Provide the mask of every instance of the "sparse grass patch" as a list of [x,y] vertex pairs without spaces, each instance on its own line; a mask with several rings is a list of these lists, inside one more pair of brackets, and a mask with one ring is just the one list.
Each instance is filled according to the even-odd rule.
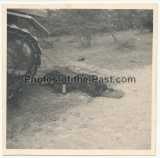
[[123,36],[121,40],[120,41],[120,46],[122,50],[124,49],[135,50],[136,46],[135,45],[135,40],[134,36],[130,35],[128,36]]
[[114,44],[116,49],[121,50],[119,51],[130,50],[135,50],[136,47],[135,42],[135,32],[131,31],[126,31],[128,32],[123,32],[120,34],[115,35],[115,44]]
[[[151,33],[147,33],[139,35],[136,31],[128,30],[130,31],[122,32],[115,32],[114,34],[118,41],[119,40],[122,44],[123,42],[124,49],[121,50],[117,49],[119,46],[115,41],[113,37],[109,34],[108,33],[101,36],[97,34],[97,35],[90,36],[95,40],[91,40],[91,47],[83,48],[85,47],[80,47],[80,41],[70,42],[65,42],[64,37],[59,37],[60,41],[54,43],[54,49],[47,49],[43,50],[43,54],[47,55],[48,57],[54,61],[60,66],[70,66],[70,61],[74,61],[78,62],[78,59],[83,56],[85,59],[84,63],[85,62],[92,65],[109,69],[126,69],[126,67],[129,69],[133,69],[139,67],[151,64],[152,60],[152,35]],[[46,56],[45,58],[42,54],[42,62],[40,70],[43,66],[45,70],[49,65],[52,62],[43,62],[43,57],[46,61]],[[51,37],[47,39],[53,41],[58,37],[53,37],[52,39]],[[70,36],[66,38],[71,40],[74,36]],[[129,62],[133,60],[136,61],[135,63]]]
[[55,41],[55,42],[59,42],[60,40],[60,38],[56,38]]

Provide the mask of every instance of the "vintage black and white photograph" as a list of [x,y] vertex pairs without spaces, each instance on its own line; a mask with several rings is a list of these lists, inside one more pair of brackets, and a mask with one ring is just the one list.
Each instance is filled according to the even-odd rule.
[[[156,76],[152,69],[155,68],[156,44],[154,47],[155,26],[154,22],[155,16],[155,5],[145,8],[145,3],[143,8],[113,8],[106,8],[102,5],[98,8],[90,7],[72,8],[68,5],[65,7],[40,7],[42,8],[22,7],[6,7],[6,36],[7,40],[6,49],[7,53],[6,58],[6,82],[7,86],[6,93],[6,150],[13,149],[37,149],[42,150],[46,149],[61,150],[96,150],[100,151],[115,150],[151,151],[155,151],[154,146],[155,127],[153,118],[155,105],[154,98],[155,90],[153,84]],[[60,156],[64,154],[59,151]]]

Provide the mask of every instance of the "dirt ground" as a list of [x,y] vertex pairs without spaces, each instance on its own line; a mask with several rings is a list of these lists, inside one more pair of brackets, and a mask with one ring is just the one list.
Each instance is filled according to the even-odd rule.
[[[66,94],[57,94],[53,92],[51,87],[34,84],[27,85],[19,95],[18,106],[13,106],[10,103],[7,107],[7,148],[10,149],[126,149],[149,150],[151,147],[151,99],[152,51],[152,33],[140,35],[135,35],[136,45],[136,49],[120,51],[114,48],[113,40],[111,37],[107,38],[108,42],[101,38],[102,42],[98,39],[96,39],[96,43],[90,48],[79,48],[77,43],[72,43],[61,41],[54,43],[54,48],[48,49],[44,49],[42,59],[42,64],[37,76],[41,76],[53,69],[58,69],[59,67],[65,67],[77,73],[95,74],[100,77],[113,76],[121,77],[122,76],[129,77],[131,76],[136,78],[136,83],[109,84],[110,87],[122,90],[125,94],[124,98],[119,99],[100,97],[93,98],[84,93],[78,91],[74,91]],[[79,61],[79,57],[85,57],[85,61]],[[51,60],[45,57],[48,56]]]

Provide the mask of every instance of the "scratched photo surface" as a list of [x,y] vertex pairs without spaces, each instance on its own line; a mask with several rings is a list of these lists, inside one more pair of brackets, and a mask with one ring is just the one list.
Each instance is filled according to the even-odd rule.
[[6,149],[13,149],[82,149],[129,150],[151,150],[151,120],[152,98],[152,61],[153,27],[153,9],[7,9],[7,92]]

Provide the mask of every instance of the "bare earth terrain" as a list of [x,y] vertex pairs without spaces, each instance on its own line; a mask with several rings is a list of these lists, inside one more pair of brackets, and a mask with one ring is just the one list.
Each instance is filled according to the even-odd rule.
[[[78,47],[79,43],[66,42],[61,40],[54,43],[54,48],[48,49],[44,49],[42,59],[42,64],[38,74],[38,76],[42,76],[54,68],[63,67],[67,67],[71,70],[78,73],[94,74],[100,77],[114,76],[119,77],[123,76],[136,78],[136,83],[109,84],[110,87],[122,90],[125,94],[124,98],[119,99],[100,97],[93,98],[84,93],[77,91],[70,92],[64,95],[54,93],[51,87],[34,84],[27,85],[22,91],[18,99],[19,106],[13,106],[10,103],[7,107],[7,148],[10,149],[128,149],[149,150],[151,147],[151,95],[152,55],[152,33],[148,33],[135,36],[135,42],[136,48],[133,50],[127,49],[129,50],[120,51],[114,47],[114,41],[111,37],[105,36],[100,38],[96,37],[96,42],[89,48],[84,48]],[[79,57],[85,57],[85,61],[79,61]],[[45,57],[46,54],[52,61]]]

